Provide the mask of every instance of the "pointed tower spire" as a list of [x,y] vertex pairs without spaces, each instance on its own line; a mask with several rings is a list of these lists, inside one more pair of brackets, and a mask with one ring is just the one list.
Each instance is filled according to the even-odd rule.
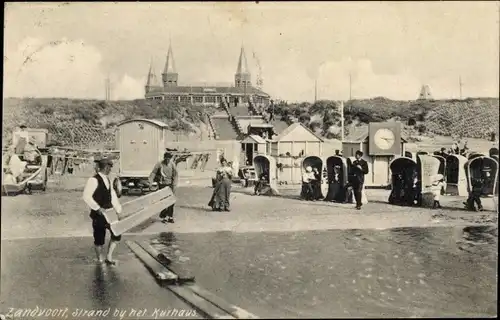
[[251,86],[251,74],[249,70],[245,52],[243,45],[242,45],[238,62],[237,69],[235,75],[235,86],[238,87],[247,87]]
[[170,42],[163,73],[162,74],[162,78],[164,87],[168,87],[177,86],[178,78],[178,74],[176,70],[174,58],[172,48],[171,42]]
[[148,73],[147,78],[146,86],[152,86],[153,84],[153,75],[152,62],[151,60]]
[[150,92],[152,87],[157,86],[158,84],[156,74],[154,70],[153,63],[153,59],[151,58],[150,64],[147,77],[147,80],[145,88],[146,93]]

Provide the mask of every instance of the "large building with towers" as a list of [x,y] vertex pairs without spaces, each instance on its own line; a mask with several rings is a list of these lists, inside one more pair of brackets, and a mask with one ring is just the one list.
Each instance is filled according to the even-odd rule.
[[243,45],[241,48],[236,72],[234,76],[234,86],[192,86],[186,85],[182,86],[178,85],[179,75],[176,68],[171,44],[168,50],[168,52],[160,83],[157,78],[152,66],[150,65],[145,88],[145,99],[172,101],[204,105],[219,105],[222,101],[226,101],[230,107],[232,106],[248,102],[248,99],[252,99],[252,102],[258,105],[267,105],[270,100],[270,96],[259,88],[252,86],[251,72],[248,67],[245,51]]

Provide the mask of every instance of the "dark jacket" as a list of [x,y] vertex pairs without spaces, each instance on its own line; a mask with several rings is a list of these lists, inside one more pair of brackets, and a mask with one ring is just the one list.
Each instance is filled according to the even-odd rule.
[[[365,175],[369,173],[368,165],[366,161],[363,159],[358,159],[360,160],[355,160],[352,164],[351,173],[352,179],[352,183],[354,184],[358,183],[359,184],[364,184],[365,179]],[[356,166],[360,165],[362,169],[360,169]]]
[[153,169],[149,177],[149,183],[156,182],[160,185],[165,185],[175,187],[178,182],[178,173],[176,165],[172,160],[167,165],[162,161],[157,163]]

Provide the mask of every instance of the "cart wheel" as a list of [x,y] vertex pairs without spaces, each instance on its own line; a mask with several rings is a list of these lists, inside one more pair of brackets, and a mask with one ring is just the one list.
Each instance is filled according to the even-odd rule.
[[24,191],[25,191],[25,194],[29,195],[33,194],[32,193],[31,187],[26,187]]

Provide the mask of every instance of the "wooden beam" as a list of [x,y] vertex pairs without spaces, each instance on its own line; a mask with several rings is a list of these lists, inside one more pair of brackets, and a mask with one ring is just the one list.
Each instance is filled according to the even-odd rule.
[[131,241],[126,241],[127,245],[130,249],[142,262],[150,271],[154,275],[156,279],[160,281],[164,281],[175,282],[178,278],[176,274],[172,273],[171,271],[166,268],[151,256],[142,248],[136,243]]
[[108,209],[104,214],[105,217],[110,226],[111,231],[116,235],[120,235],[125,232],[142,223],[156,214],[158,214],[164,209],[176,203],[176,199],[169,188],[165,188],[135,199],[126,203],[122,207],[122,213],[119,215],[114,212],[114,209]]
[[194,292],[201,297],[207,300],[216,306],[220,308],[228,313],[232,316],[237,319],[258,319],[259,317],[247,311],[229,303],[225,301],[219,297],[205,289],[197,285],[189,285],[188,287]]
[[170,272],[160,263],[139,245],[136,242],[126,241],[126,243],[129,247],[149,270],[154,274],[156,279],[169,290],[196,309],[211,319],[235,319],[229,313],[197,294],[187,286],[179,286],[174,284],[178,278],[177,275]]
[[168,257],[164,254],[159,252],[144,241],[138,242],[139,247],[140,246],[152,256],[155,258],[173,273],[177,275],[180,282],[195,282],[195,277],[188,273],[183,269],[181,267],[175,260]]

